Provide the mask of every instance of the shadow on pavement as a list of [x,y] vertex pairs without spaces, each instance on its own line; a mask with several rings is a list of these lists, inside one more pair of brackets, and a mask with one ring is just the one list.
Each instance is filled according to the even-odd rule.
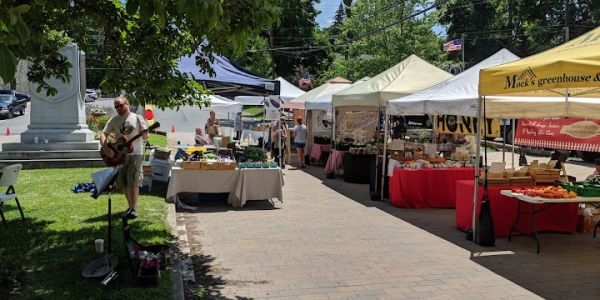
[[374,207],[399,219],[469,251],[472,260],[501,276],[547,299],[600,299],[600,269],[597,263],[600,247],[600,237],[594,240],[591,233],[562,234],[558,233],[541,233],[539,237],[541,245],[541,253],[537,255],[535,241],[525,236],[514,237],[511,242],[504,238],[497,238],[495,247],[483,248],[466,239],[465,234],[455,227],[455,209],[407,209],[394,207],[389,202],[371,201],[369,195],[369,185],[345,183],[342,176],[332,179],[326,178],[322,167],[311,166],[303,171],[321,180],[324,185],[357,202],[369,207]]

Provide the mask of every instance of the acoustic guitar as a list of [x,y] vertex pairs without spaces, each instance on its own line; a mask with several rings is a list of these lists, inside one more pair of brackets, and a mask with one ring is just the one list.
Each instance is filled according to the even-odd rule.
[[125,158],[125,156],[133,151],[133,147],[132,143],[137,139],[142,136],[142,134],[150,130],[157,129],[160,125],[160,123],[156,122],[145,130],[137,134],[130,139],[125,136],[120,137],[116,142],[112,143],[106,142],[100,149],[102,158],[104,162],[107,166],[116,166],[122,164]]

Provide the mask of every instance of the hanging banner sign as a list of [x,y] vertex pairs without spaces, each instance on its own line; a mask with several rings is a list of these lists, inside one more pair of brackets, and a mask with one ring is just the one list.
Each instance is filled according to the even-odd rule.
[[263,103],[265,110],[265,120],[279,120],[281,115],[280,109],[281,107],[281,103],[279,99],[275,99],[267,97],[265,97],[263,101]]
[[369,143],[374,136],[377,125],[378,117],[378,112],[358,112],[347,112],[341,113],[338,117],[339,122],[337,126],[338,130],[337,134],[342,140],[347,139],[351,139],[356,143],[360,143],[364,144]]
[[331,133],[333,125],[332,118],[331,114],[324,110],[312,110],[312,129],[313,133]]
[[539,118],[537,119],[522,119],[518,120],[515,136],[515,144],[529,146],[554,149],[600,152],[600,120],[587,120],[575,118]]
[[[436,115],[434,118],[434,131],[438,133],[460,134],[465,135],[476,135],[477,118],[473,117],[450,115]],[[486,119],[486,125],[482,130],[481,134],[484,134],[483,130],[484,128],[488,131],[484,136],[491,137],[500,137],[500,123],[499,119]]]

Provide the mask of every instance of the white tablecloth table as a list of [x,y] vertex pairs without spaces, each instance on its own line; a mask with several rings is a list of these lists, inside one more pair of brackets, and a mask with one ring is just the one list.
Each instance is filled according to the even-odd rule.
[[237,184],[235,190],[235,197],[229,197],[229,204],[235,207],[243,207],[248,200],[262,200],[276,198],[283,202],[283,197],[282,186],[284,185],[283,174],[280,168],[271,168],[267,169],[240,169]]
[[284,183],[281,168],[256,169],[216,170],[185,170],[178,167],[173,167],[171,171],[171,178],[167,189],[166,200],[169,202],[174,202],[181,206],[185,206],[178,201],[177,194],[182,192],[199,193],[229,193],[228,203],[234,207],[243,207],[248,200],[262,200],[276,198],[282,202],[283,198],[282,187]]
[[235,170],[186,170],[179,167],[173,167],[171,170],[171,178],[168,187],[166,197],[167,201],[178,203],[177,194],[181,192],[200,193],[230,193],[231,198],[238,180],[239,171]]

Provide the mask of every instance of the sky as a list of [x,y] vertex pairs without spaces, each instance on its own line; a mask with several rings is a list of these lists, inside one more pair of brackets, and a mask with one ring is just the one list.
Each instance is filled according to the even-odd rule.
[[[316,17],[317,22],[321,28],[325,28],[330,26],[333,21],[336,12],[339,7],[341,0],[321,0],[319,4],[315,4],[315,6],[321,13]],[[446,31],[444,27],[440,25],[436,25],[433,29],[435,33],[442,36],[446,36]]]
[[317,22],[321,28],[329,27],[333,21],[335,14],[342,0],[321,0],[321,2],[315,5],[317,9],[322,12],[317,16]]

